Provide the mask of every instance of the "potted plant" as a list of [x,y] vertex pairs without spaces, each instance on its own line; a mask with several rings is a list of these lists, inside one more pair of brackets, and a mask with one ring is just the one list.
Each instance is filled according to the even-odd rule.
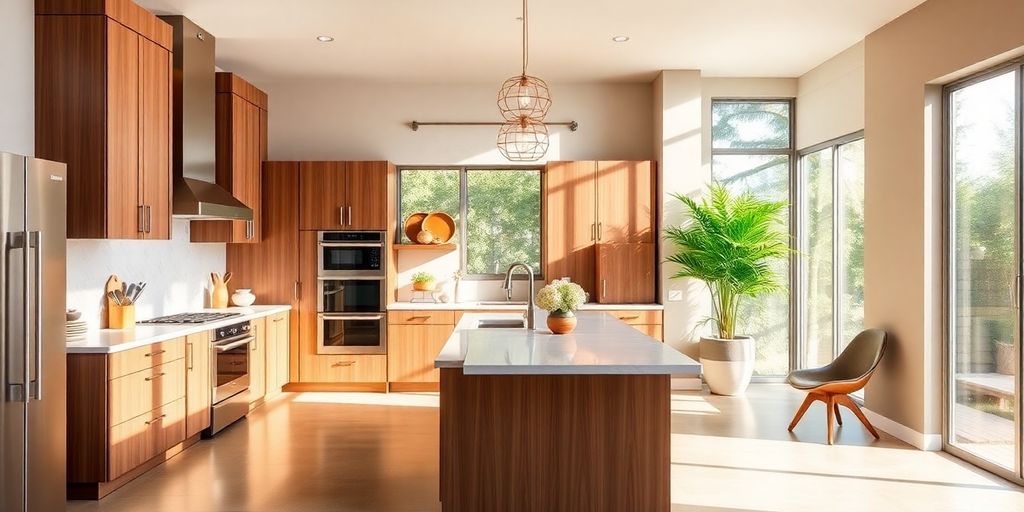
[[579,285],[568,280],[568,279],[553,281],[539,290],[535,298],[535,305],[549,312],[547,322],[549,329],[556,334],[565,334],[574,330],[577,322],[574,312],[587,301],[588,297],[585,291]]
[[413,290],[427,292],[434,291],[436,287],[436,282],[435,278],[432,274],[425,272],[417,272],[411,277]]
[[732,195],[723,184],[711,185],[709,196],[699,202],[679,194],[674,195],[689,213],[689,218],[682,225],[666,228],[665,238],[677,246],[677,252],[666,259],[679,266],[674,279],[693,278],[704,282],[710,291],[713,309],[708,319],[716,328],[716,336],[702,336],[700,340],[700,360],[704,369],[704,378],[713,393],[727,395],[743,393],[750,381],[754,366],[755,340],[751,337],[737,334],[737,323],[740,305],[743,300],[777,292],[783,289],[771,264],[788,257],[790,251],[782,217],[787,208],[787,202],[760,199],[749,193]]

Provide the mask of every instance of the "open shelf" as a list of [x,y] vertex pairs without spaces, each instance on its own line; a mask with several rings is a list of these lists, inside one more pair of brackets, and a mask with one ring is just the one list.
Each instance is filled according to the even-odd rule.
[[456,250],[458,246],[454,243],[438,244],[417,244],[405,243],[403,244],[396,244],[393,246],[396,251],[410,250],[419,251],[427,251],[448,252]]

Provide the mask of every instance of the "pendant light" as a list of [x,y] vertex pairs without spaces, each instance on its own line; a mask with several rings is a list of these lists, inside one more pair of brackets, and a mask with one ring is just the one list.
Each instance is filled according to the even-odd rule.
[[542,79],[528,75],[527,70],[529,59],[529,41],[528,0],[523,0],[522,71],[520,75],[510,78],[504,82],[499,92],[497,103],[502,116],[505,122],[499,130],[498,139],[498,148],[501,154],[510,161],[534,161],[543,157],[548,148],[548,133],[544,121],[551,104],[550,92],[547,85]]

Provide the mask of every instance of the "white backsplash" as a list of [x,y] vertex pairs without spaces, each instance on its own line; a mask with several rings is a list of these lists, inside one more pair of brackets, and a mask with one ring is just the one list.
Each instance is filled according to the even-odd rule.
[[[410,251],[399,251],[397,263],[398,271],[397,283],[398,289],[397,300],[402,302],[411,300],[414,295],[411,285],[411,277],[418,272],[428,272],[436,278],[438,290],[448,297],[448,302],[498,301],[506,299],[506,291],[501,288],[502,280],[471,280],[463,279],[459,285],[458,298],[455,292],[455,281],[453,275],[459,268],[460,254],[458,250],[444,253],[429,251]],[[520,301],[527,300],[528,288],[523,281],[514,281],[513,286],[513,300]],[[538,290],[544,283],[538,280],[535,284]]]
[[91,327],[99,325],[105,283],[110,274],[116,274],[125,282],[148,282],[147,286],[136,308],[136,319],[146,319],[161,315],[198,310],[207,306],[209,272],[224,272],[226,261],[225,244],[194,244],[189,242],[189,221],[175,218],[172,223],[172,239],[168,241],[118,240],[67,240],[67,308],[80,310]]

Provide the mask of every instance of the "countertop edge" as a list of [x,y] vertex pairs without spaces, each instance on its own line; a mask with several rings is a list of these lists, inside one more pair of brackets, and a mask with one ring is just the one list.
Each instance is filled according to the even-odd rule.
[[[415,311],[419,310],[430,311],[525,311],[526,304],[490,304],[468,303],[427,303],[393,302],[387,306],[387,311]],[[664,311],[664,305],[660,304],[609,304],[587,303],[579,311]]]

